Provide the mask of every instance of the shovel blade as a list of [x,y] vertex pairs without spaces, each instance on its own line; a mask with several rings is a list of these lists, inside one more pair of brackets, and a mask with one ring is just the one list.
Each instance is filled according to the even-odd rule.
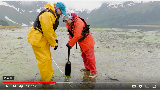
[[71,62],[69,61],[68,60],[65,66],[65,74],[66,76],[70,76],[71,72]]

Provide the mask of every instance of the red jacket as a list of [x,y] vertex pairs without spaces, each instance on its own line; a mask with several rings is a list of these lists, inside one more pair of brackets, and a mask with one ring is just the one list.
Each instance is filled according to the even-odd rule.
[[[71,21],[73,22],[75,20],[73,28],[73,33],[72,31],[73,35],[73,39],[69,33],[69,41],[68,42],[71,47],[73,47],[77,41],[82,50],[84,52],[94,46],[95,43],[93,38],[91,32],[89,34],[83,41],[79,42],[78,40],[81,38],[83,27],[85,27],[85,23],[79,18],[77,18],[78,16],[78,15]],[[70,25],[66,24],[66,27],[70,30],[71,30],[71,26],[73,25]]]

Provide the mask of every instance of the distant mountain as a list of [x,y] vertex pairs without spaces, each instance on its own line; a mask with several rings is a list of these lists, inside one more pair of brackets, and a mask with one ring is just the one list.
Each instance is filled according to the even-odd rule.
[[28,2],[22,1],[3,1],[0,6],[0,17],[1,15],[0,20],[2,20],[6,21],[10,24],[8,25],[15,26],[20,26],[27,25],[31,26],[31,24],[35,19],[38,13],[38,11],[42,10],[46,2],[38,1],[31,1],[33,2],[26,1]]
[[0,20],[0,26],[9,26],[9,25],[6,21]]
[[[74,9],[69,9],[72,11],[76,12],[77,15],[84,18],[87,22],[87,23],[91,25],[91,27],[101,28],[104,27],[113,27],[111,28],[118,27],[122,27],[126,25],[159,25],[160,23],[160,1],[144,2],[137,2],[130,1],[120,4],[115,4],[107,3],[107,2],[102,4],[101,7],[98,8],[91,11],[90,12],[86,10],[80,11],[78,11]],[[10,26],[32,26],[32,24],[38,14],[38,12],[45,8],[44,7],[44,5],[48,2],[42,1],[2,1],[4,2],[0,4],[0,20],[6,21]],[[65,26],[65,23],[60,19],[60,26]]]
[[158,1],[143,3],[144,2],[138,3],[133,2],[129,1],[131,2],[125,2],[122,4],[109,6],[111,5],[108,3],[103,3],[99,9],[91,11],[90,16],[90,18],[88,20],[89,23],[95,27],[121,27],[125,25],[155,25],[160,24],[160,2]]

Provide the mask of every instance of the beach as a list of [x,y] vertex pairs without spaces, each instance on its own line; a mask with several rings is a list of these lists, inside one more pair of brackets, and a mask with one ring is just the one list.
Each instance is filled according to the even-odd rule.
[[[132,88],[132,85],[137,85],[142,84],[142,86],[147,85],[151,88],[155,87],[158,88],[158,84],[160,84],[160,75],[158,74],[160,70],[160,30],[153,30],[147,31],[136,29],[131,29],[109,28],[91,28],[90,30],[93,36],[95,43],[94,49],[95,51],[96,65],[98,76],[94,79],[88,78],[88,72],[80,72],[80,68],[84,68],[83,61],[81,57],[81,53],[79,45],[77,50],[74,44],[74,47],[72,47],[70,56],[71,66],[72,71],[71,72],[71,77],[66,79],[63,73],[65,72],[65,63],[67,62],[68,54],[66,45],[68,41],[68,35],[67,28],[63,27],[59,27],[56,31],[59,43],[58,44],[58,49],[56,50],[52,47],[50,48],[52,57],[53,58],[52,65],[54,73],[54,77],[52,78],[54,82],[71,82],[70,84],[66,83],[57,83],[51,86],[56,89],[59,88],[64,88],[73,89],[78,88],[85,89],[112,88],[116,87],[127,88]],[[40,82],[41,79],[37,63],[32,47],[28,42],[27,35],[31,27],[22,27],[20,28],[1,28],[0,31],[0,77],[6,76],[14,76],[14,80],[9,80],[7,81],[0,78],[0,81],[4,82]],[[4,83],[0,83],[0,88],[6,88]],[[10,88],[13,88],[11,83],[9,83]],[[33,84],[37,85],[38,88],[38,84]],[[35,87],[32,88],[35,89]]]

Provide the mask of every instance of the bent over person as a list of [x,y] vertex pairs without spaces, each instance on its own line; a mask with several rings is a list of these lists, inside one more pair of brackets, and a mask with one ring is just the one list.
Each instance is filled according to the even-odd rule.
[[37,62],[39,69],[41,77],[41,81],[44,82],[50,82],[53,75],[53,71],[51,57],[50,46],[55,48],[53,49],[56,50],[58,46],[58,42],[57,37],[55,31],[57,29],[59,22],[58,20],[60,15],[66,15],[65,6],[62,2],[57,2],[56,4],[52,3],[48,3],[44,6],[45,8],[45,10],[41,11],[37,17],[34,23],[32,28],[30,30],[27,37],[28,37],[28,41],[32,46],[33,50],[37,60]]
[[89,30],[89,24],[88,26],[85,20],[74,13],[67,13],[67,16],[63,16],[62,18],[64,23],[65,21],[66,25],[67,29],[68,27],[69,36],[69,40],[66,46],[70,48],[70,49],[78,42],[79,45],[81,49],[82,54],[80,55],[82,56],[85,68],[80,70],[81,71],[90,71],[90,73],[89,77],[94,78],[97,76],[96,64],[95,60],[94,49],[94,45],[95,43],[91,33]]

